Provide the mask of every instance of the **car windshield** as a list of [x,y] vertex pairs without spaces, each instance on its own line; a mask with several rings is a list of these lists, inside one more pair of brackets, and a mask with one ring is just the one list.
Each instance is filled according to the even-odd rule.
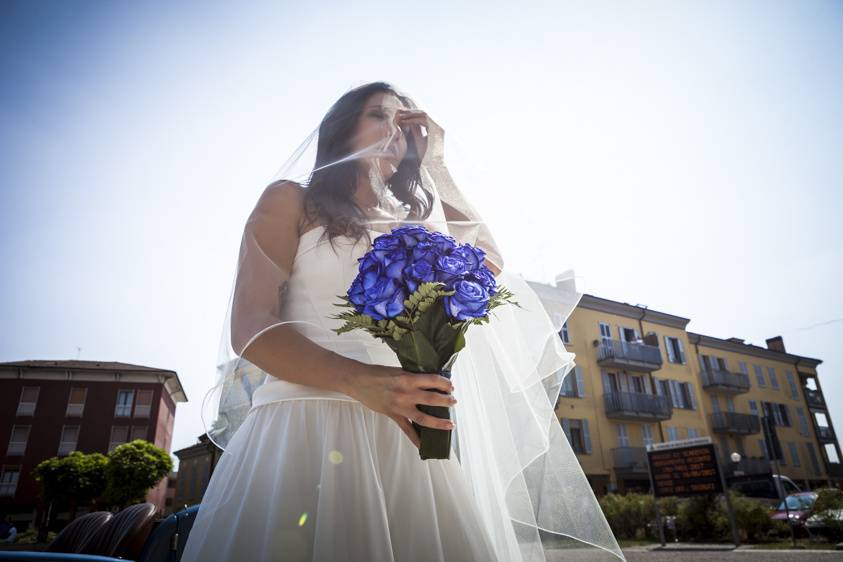
[[[791,495],[786,498],[787,510],[807,510],[811,508],[815,501],[817,496],[815,495]],[[778,511],[785,511],[785,502],[781,502],[777,508]]]

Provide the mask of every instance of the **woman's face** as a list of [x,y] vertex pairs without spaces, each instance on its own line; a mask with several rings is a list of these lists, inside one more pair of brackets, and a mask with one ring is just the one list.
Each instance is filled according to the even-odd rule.
[[375,93],[367,100],[357,123],[356,129],[351,142],[353,152],[366,151],[361,156],[370,162],[379,164],[381,173],[385,181],[392,176],[407,152],[407,143],[404,133],[397,125],[395,119],[397,110],[406,108],[394,94],[388,93]]

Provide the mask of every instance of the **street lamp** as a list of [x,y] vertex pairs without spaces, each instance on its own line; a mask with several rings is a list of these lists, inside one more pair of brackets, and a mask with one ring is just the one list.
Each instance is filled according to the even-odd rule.
[[744,472],[737,470],[742,457],[738,452],[732,452],[730,456],[731,461],[734,463],[733,470],[733,475],[738,476],[742,475]]

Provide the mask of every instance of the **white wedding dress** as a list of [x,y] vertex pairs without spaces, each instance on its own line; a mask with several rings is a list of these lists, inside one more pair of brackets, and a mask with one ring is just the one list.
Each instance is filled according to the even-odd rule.
[[[182,562],[229,561],[267,561],[470,562],[508,562],[518,550],[517,538],[511,531],[493,541],[492,532],[481,517],[476,498],[453,448],[449,460],[420,460],[418,450],[394,421],[345,395],[272,378],[254,392],[248,416],[234,434],[210,479],[183,555]],[[334,305],[357,274],[358,259],[368,249],[364,243],[353,244],[349,238],[336,238],[337,254],[321,236],[322,226],[302,234],[288,285],[289,316],[329,328],[338,327],[342,322],[328,318],[339,310]],[[399,366],[394,353],[383,343],[371,338],[374,343],[358,355],[382,364]],[[336,352],[355,357],[355,349],[342,346],[343,336],[336,336]],[[459,378],[454,377],[455,395],[459,400]],[[332,347],[323,337],[320,345]],[[508,544],[505,555],[499,545]]]

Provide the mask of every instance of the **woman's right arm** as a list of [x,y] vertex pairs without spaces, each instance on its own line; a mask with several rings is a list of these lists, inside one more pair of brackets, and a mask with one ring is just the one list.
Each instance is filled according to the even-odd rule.
[[[450,393],[453,389],[450,380],[437,374],[417,374],[404,371],[400,368],[368,364],[345,357],[318,345],[299,332],[293,324],[281,324],[263,332],[246,346],[245,342],[256,329],[254,317],[273,304],[260,302],[256,294],[283,295],[298,247],[300,221],[303,215],[303,195],[301,187],[290,181],[268,187],[247,223],[247,235],[244,239],[257,246],[241,248],[241,257],[231,321],[232,346],[245,358],[269,374],[290,382],[343,393],[357,400],[366,406],[393,419],[418,447],[418,438],[409,420],[424,426],[441,429],[452,429],[450,422],[429,415],[417,409],[416,404],[450,406],[455,403]],[[271,263],[254,266],[247,261],[256,257]],[[425,390],[426,388],[438,389],[448,394]],[[249,307],[260,308],[250,316]],[[269,290],[265,283],[273,283]]]

